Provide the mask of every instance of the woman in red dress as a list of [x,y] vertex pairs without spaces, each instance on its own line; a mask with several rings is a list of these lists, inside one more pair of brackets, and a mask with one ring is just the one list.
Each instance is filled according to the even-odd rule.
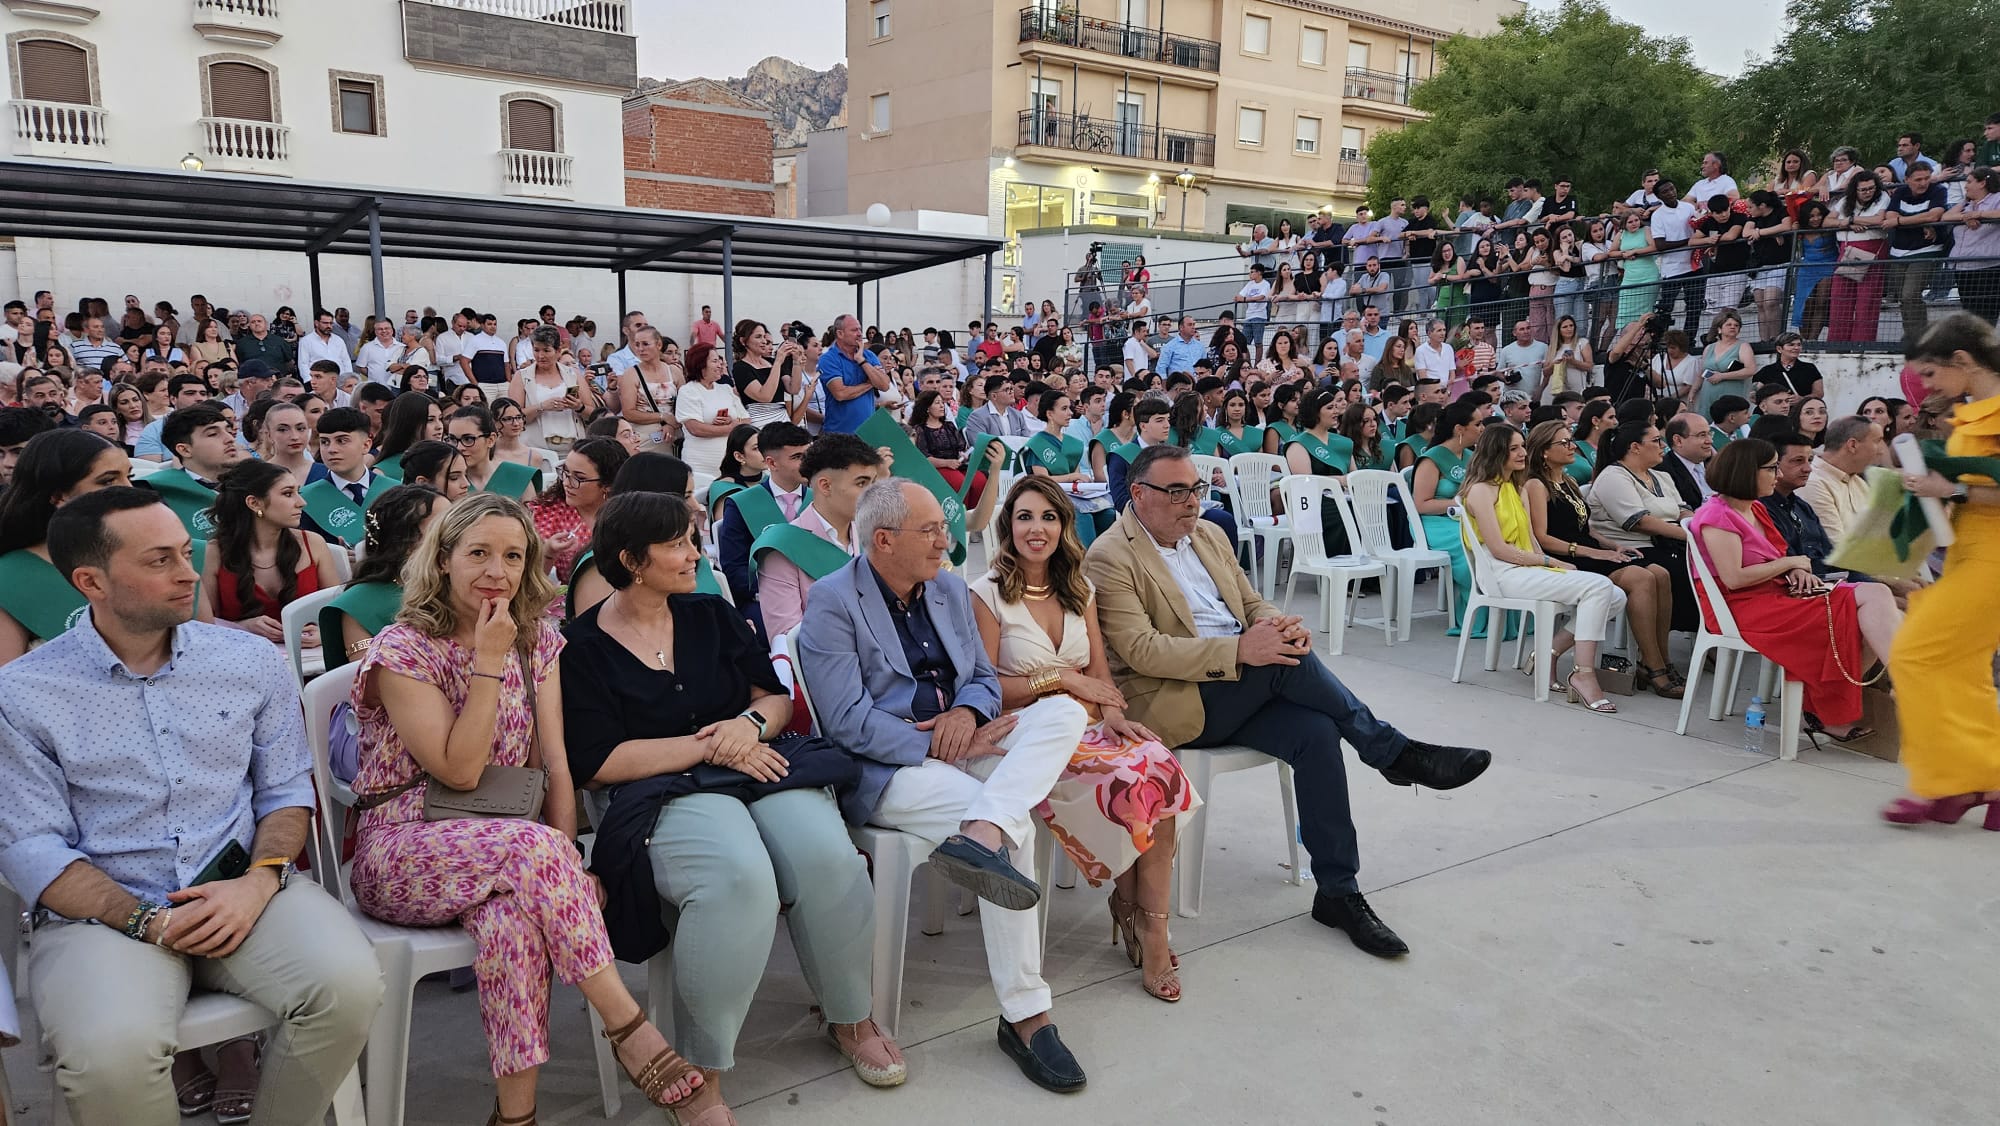
[[[1774,492],[1778,457],[1774,446],[1754,438],[1730,442],[1709,461],[1705,476],[1716,492],[1685,524],[1719,585],[1743,639],[1803,685],[1807,730],[1825,733],[1838,743],[1861,738],[1872,732],[1860,726],[1861,692],[1867,670],[1888,652],[1902,617],[1887,586],[1873,582],[1828,584],[1813,574],[1808,557],[1784,554],[1785,540],[1757,499]],[[1705,589],[1697,588],[1706,620],[1715,627]]]

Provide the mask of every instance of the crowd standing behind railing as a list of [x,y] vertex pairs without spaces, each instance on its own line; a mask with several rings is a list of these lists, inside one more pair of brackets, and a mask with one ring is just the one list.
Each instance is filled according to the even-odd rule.
[[[900,1084],[908,1070],[869,996],[868,895],[838,824],[795,796],[831,785],[848,823],[892,827],[926,842],[937,869],[982,897],[1002,1050],[1037,1085],[1075,1091],[1085,1072],[1055,1031],[1032,916],[1045,874],[1024,863],[1039,808],[1086,876],[1116,881],[1109,910],[1153,997],[1181,996],[1163,923],[1174,817],[1201,802],[1167,751],[1243,743],[1292,762],[1318,889],[1313,916],[1379,956],[1408,949],[1359,895],[1338,740],[1394,781],[1452,788],[1479,775],[1487,752],[1420,743],[1374,718],[1311,653],[1311,629],[1267,604],[1246,573],[1277,574],[1262,496],[1190,459],[1275,455],[1274,472],[1345,483],[1386,469],[1392,545],[1440,551],[1457,595],[1447,631],[1515,630],[1511,619],[1463,621],[1472,589],[1581,607],[1543,676],[1594,713],[1616,710],[1595,678],[1610,618],[1627,617],[1641,686],[1672,700],[1686,693],[1669,635],[1703,624],[1688,553],[1698,550],[1748,639],[1806,685],[1807,729],[1839,740],[1865,737],[1852,687],[1876,657],[1993,704],[1965,654],[1993,654],[1995,612],[1939,613],[1985,599],[1955,552],[1944,576],[1827,583],[1829,553],[1867,505],[1865,477],[1901,435],[1949,429],[1954,456],[1991,456],[2000,305],[2000,177],[1955,144],[1938,176],[1909,137],[1896,163],[1871,171],[1842,149],[1824,177],[1791,152],[1770,184],[1742,195],[1714,153],[1685,197],[1657,172],[1603,215],[1583,216],[1567,185],[1510,184],[1505,212],[1469,195],[1448,227],[1419,198],[1348,226],[1254,232],[1220,301],[1155,310],[1144,261],[1125,271],[1122,310],[1025,303],[1018,324],[973,319],[962,342],[950,330],[695,320],[682,343],[630,310],[612,335],[546,305],[502,340],[497,317],[470,308],[352,324],[346,309],[264,313],[127,297],[114,333],[107,301],[85,297],[59,323],[53,293],[9,305],[0,355],[0,752],[13,768],[0,819],[0,874],[48,915],[35,942],[54,947],[64,916],[177,951],[202,983],[290,884],[291,775],[309,750],[327,751],[364,800],[354,885],[363,910],[406,924],[463,923],[474,937],[501,1124],[532,1121],[536,1070],[550,1051],[536,995],[551,974],[582,985],[645,1094],[707,1124],[729,1121],[722,1083],[776,910],[712,917],[703,888],[762,886],[814,958],[831,1041],[869,1084]],[[184,833],[166,774],[134,831],[162,858],[142,873],[84,853],[37,861],[47,817],[94,818],[45,779],[81,734],[36,716],[40,679],[106,645],[118,683],[197,693],[209,659],[270,665],[295,643],[303,676],[356,661],[359,744],[312,750],[285,736],[283,771],[231,744],[245,802]],[[310,1083],[247,1040],[170,1064],[180,1105],[238,1115],[329,1099],[348,1039],[291,1018],[264,1050],[321,1036]],[[698,1015],[684,1061],[647,1026],[607,960],[674,941],[623,929],[665,905],[686,937],[760,930],[733,961],[686,950],[676,1007]],[[1903,396],[1830,418],[1808,345],[1869,346],[1900,339],[1911,360]],[[537,770],[557,794],[522,819],[532,850],[426,811],[499,765]],[[1999,785],[1991,737],[1919,759],[1894,821],[1961,813]],[[574,862],[571,778],[610,797],[597,811],[601,885]],[[1991,486],[1911,477],[1912,490],[1957,498],[1967,539],[1981,543],[1999,496]],[[1102,771],[1179,795],[1151,820],[1092,790]],[[796,742],[811,725],[766,653],[797,650],[826,741]],[[675,632],[695,606],[741,636],[709,655]],[[64,1079],[82,1121],[142,1095]],[[480,876],[484,857],[517,866],[500,884],[551,889],[530,912]],[[968,589],[946,566],[978,535],[994,572]],[[405,886],[418,852],[460,881],[449,896]],[[1318,528],[1327,554],[1361,550],[1329,496]],[[156,733],[170,774],[188,753],[185,708]],[[1812,642],[1797,599],[1824,593],[1832,641]],[[44,1015],[60,1073],[85,1036]],[[37,999],[70,981],[53,961],[29,968]],[[323,591],[335,601],[315,620],[284,612]],[[728,864],[701,869],[709,838],[731,841]],[[854,663],[858,637],[903,650]],[[589,692],[558,675],[590,664]]]

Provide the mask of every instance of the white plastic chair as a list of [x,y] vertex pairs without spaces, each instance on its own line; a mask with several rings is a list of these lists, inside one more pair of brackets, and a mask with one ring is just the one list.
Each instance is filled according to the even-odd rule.
[[353,565],[348,552],[337,543],[329,542],[329,553],[335,572],[338,584],[343,586],[351,581]]
[[[1484,667],[1488,671],[1496,670],[1506,611],[1519,611],[1532,617],[1522,628],[1532,628],[1535,659],[1534,692],[1538,703],[1549,699],[1550,679],[1554,669],[1553,642],[1558,616],[1565,604],[1556,601],[1505,597],[1495,592],[1494,560],[1486,545],[1472,533],[1473,517],[1461,504],[1458,517],[1472,576],[1472,589],[1463,619],[1452,683],[1460,683],[1467,644],[1474,630],[1475,613],[1484,607],[1488,612]],[[1517,664],[1520,650],[1517,644]]]
[[[1293,530],[1294,555],[1283,606],[1289,611],[1299,575],[1308,574],[1318,579],[1321,590],[1321,613],[1332,655],[1343,653],[1345,629],[1352,615],[1357,583],[1371,577],[1387,582],[1387,569],[1382,562],[1370,559],[1359,562],[1336,563],[1326,552],[1321,512],[1323,498],[1332,500],[1353,541],[1353,515],[1347,510],[1345,492],[1337,478],[1290,474],[1279,485]],[[1387,644],[1394,645],[1395,630],[1386,589],[1383,614],[1379,620]]]
[[[1712,576],[1700,544],[1691,539],[1686,552],[1692,580],[1698,592],[1706,598],[1718,627],[1712,632],[1703,617],[1688,666],[1688,680],[1675,733],[1685,735],[1708,655],[1714,652],[1717,664],[1710,700],[1709,719],[1719,722],[1734,699],[1735,669],[1725,678],[1722,662],[1738,660],[1742,654],[1763,655],[1743,638],[1724,597],[1720,583]],[[1775,686],[1781,682],[1774,703],[1781,714],[1779,757],[1786,760],[1796,759],[1803,718],[1803,683],[1791,678],[1767,675],[1764,683]],[[1767,674],[1780,667],[1765,656]]]
[[[1284,457],[1259,453],[1234,454],[1229,460],[1229,490],[1240,541],[1249,544],[1262,555],[1260,590],[1265,599],[1274,598],[1280,544],[1295,534],[1288,512],[1273,511],[1271,497],[1281,479],[1290,473]],[[1259,567],[1254,558],[1252,568]]]
[[[875,900],[875,933],[872,962],[872,1016],[891,1038],[896,1036],[900,1016],[913,881],[919,867],[926,863],[931,850],[928,842],[911,834],[878,826],[865,825],[849,829],[854,845],[869,857]],[[933,910],[924,933],[941,933],[944,897],[935,883],[928,898]],[[780,652],[799,671],[795,629],[778,637]],[[797,677],[797,688],[816,732],[821,728],[802,674]]]
[[1283,829],[1289,854],[1290,876],[1287,882],[1297,887],[1303,884],[1297,811],[1292,768],[1289,763],[1244,746],[1226,745],[1207,748],[1178,748],[1174,752],[1195,791],[1205,800],[1203,805],[1179,821],[1173,912],[1184,918],[1195,918],[1200,914],[1205,864],[1206,820],[1216,801],[1212,783],[1218,775],[1275,764],[1284,814]]
[[[1345,478],[1351,510],[1355,518],[1357,535],[1349,533],[1356,550],[1382,562],[1394,578],[1392,605],[1402,641],[1410,640],[1414,608],[1417,573],[1431,568],[1438,572],[1437,607],[1424,613],[1450,615],[1456,591],[1448,553],[1426,547],[1426,541],[1409,486],[1400,473],[1384,470],[1357,470]],[[1413,547],[1393,548],[1390,525],[1391,497],[1399,499]]]
[[[337,703],[348,698],[361,662],[349,662],[307,684],[302,695],[318,805],[314,869],[322,885],[343,902],[373,946],[385,983],[384,997],[374,1019],[364,1057],[366,1121],[370,1126],[399,1126],[403,1122],[408,1078],[408,1060],[416,983],[425,976],[472,966],[477,946],[461,926],[407,927],[383,922],[365,914],[356,905],[347,878],[347,868],[339,859],[346,807],[338,802],[352,801],[352,791],[332,777],[330,762],[331,713]],[[607,1041],[592,1035],[605,1118],[615,1117],[621,1108],[620,1069]],[[590,1022],[594,1034],[602,1029],[593,1009]]]
[[298,683],[302,686],[309,680],[325,672],[325,645],[341,645],[341,638],[323,638],[321,647],[309,650],[303,648],[302,639],[304,627],[317,622],[320,610],[338,597],[345,588],[333,586],[295,599],[281,610],[280,620],[286,652]]
[[165,470],[171,467],[170,463],[164,462],[156,462],[141,458],[131,458],[130,479],[135,482],[141,481],[154,474]]

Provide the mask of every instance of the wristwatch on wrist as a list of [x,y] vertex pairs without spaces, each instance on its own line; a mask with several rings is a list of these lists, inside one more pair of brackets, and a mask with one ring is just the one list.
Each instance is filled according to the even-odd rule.
[[1952,494],[1948,499],[1954,503],[1965,503],[1969,500],[1970,486],[1960,481],[1955,486]]
[[252,871],[262,868],[275,868],[278,880],[278,889],[281,893],[287,887],[289,880],[296,869],[294,861],[288,858],[276,857],[270,857],[253,863],[251,867]]
[[737,718],[749,718],[758,726],[760,739],[766,736],[769,722],[766,717],[754,709],[745,709]]

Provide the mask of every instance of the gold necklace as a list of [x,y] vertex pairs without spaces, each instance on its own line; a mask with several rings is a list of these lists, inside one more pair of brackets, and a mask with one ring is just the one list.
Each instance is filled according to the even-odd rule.
[[1031,584],[1024,584],[1025,597],[1034,601],[1045,601],[1051,597],[1052,585],[1046,585],[1038,587]]

